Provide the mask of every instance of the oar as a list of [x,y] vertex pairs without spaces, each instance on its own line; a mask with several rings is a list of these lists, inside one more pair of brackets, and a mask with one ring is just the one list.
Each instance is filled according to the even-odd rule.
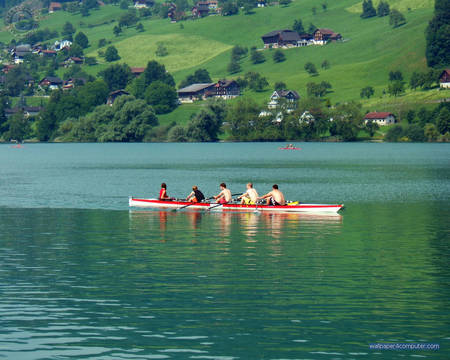
[[[198,202],[191,202],[190,204],[183,206],[179,208],[172,209],[171,211],[175,212],[175,211],[183,209],[195,204],[198,204]],[[215,197],[210,197],[204,200],[209,200],[214,198]]]
[[[208,208],[206,211],[210,211],[210,210],[223,205],[228,204],[226,203],[222,203],[217,205],[216,205]],[[240,195],[243,193],[239,193],[235,194],[230,195],[232,196],[235,196]]]

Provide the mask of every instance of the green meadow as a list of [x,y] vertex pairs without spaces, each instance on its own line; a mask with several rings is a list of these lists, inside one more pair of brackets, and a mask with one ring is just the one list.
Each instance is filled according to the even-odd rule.
[[[360,19],[361,5],[360,0],[346,0],[329,2],[326,11],[314,0],[294,0],[288,7],[274,6],[255,9],[251,15],[241,14],[229,17],[211,16],[201,19],[172,23],[167,19],[143,19],[144,32],[138,32],[135,27],[125,28],[119,36],[115,36],[112,30],[123,12],[118,6],[107,5],[91,12],[89,18],[62,12],[47,15],[40,21],[40,27],[60,30],[66,21],[70,21],[79,31],[83,31],[91,41],[84,54],[97,57],[100,65],[85,67],[86,72],[94,74],[109,65],[98,54],[98,40],[104,38],[118,49],[121,59],[117,62],[143,68],[150,59],[164,64],[174,76],[177,83],[199,68],[206,68],[214,80],[239,77],[249,71],[256,71],[266,77],[270,85],[265,91],[244,93],[261,103],[266,102],[275,82],[284,81],[289,89],[297,90],[301,96],[306,96],[306,83],[311,82],[329,81],[333,89],[327,96],[332,103],[355,100],[362,102],[366,109],[379,110],[395,107],[398,102],[416,104],[421,102],[438,101],[449,96],[448,91],[434,92],[430,101],[428,92],[411,92],[395,99],[382,94],[388,85],[388,73],[392,70],[401,70],[407,83],[412,72],[426,70],[424,31],[433,13],[433,0],[389,0],[390,5],[402,10],[407,20],[406,25],[393,29],[389,24],[389,17]],[[226,69],[230,59],[231,49],[235,44],[263,49],[262,35],[272,30],[290,28],[296,19],[301,19],[306,30],[311,22],[317,27],[326,27],[342,34],[344,41],[321,46],[312,46],[283,50],[287,60],[281,63],[275,63],[272,58],[274,50],[261,50],[267,59],[264,63],[253,65],[248,57],[241,60],[242,72],[231,76]],[[360,100],[360,90],[371,85],[375,90],[375,96],[368,100]],[[320,75],[312,77],[303,68],[308,61],[314,63]],[[157,57],[155,53],[158,43],[163,43],[169,52],[167,56]],[[197,105],[183,105],[176,111],[188,116]],[[0,39],[11,39],[12,33],[4,31],[0,34]],[[325,59],[332,66],[325,70],[320,67]],[[174,115],[163,116],[168,122]],[[316,14],[311,10],[316,6]]]

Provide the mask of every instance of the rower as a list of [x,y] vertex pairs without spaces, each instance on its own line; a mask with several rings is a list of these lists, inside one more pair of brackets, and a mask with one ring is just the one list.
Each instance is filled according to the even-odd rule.
[[241,202],[241,204],[245,204],[249,205],[250,204],[256,204],[258,197],[259,196],[257,192],[253,187],[253,185],[251,182],[246,185],[248,190],[238,197],[238,199],[242,199]]
[[199,191],[197,186],[193,186],[192,188],[192,192],[190,193],[186,199],[186,201],[193,202],[200,202],[204,200],[205,198],[203,193],[200,190]]
[[232,195],[230,190],[226,188],[226,184],[225,183],[221,183],[220,185],[221,191],[218,195],[214,196],[214,199],[216,199],[216,203],[225,204],[231,201],[232,199]]
[[162,183],[159,195],[159,200],[173,200],[173,198],[170,198],[167,194],[167,187],[166,183]]
[[282,206],[286,205],[286,202],[283,193],[278,189],[278,185],[274,184],[272,188],[272,191],[263,196],[258,198],[259,199],[267,199],[266,202],[267,205],[278,206]]

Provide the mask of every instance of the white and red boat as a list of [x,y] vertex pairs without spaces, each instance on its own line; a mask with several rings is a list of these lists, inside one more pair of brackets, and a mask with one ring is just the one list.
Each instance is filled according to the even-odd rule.
[[151,199],[137,198],[129,197],[129,207],[150,208],[154,208],[177,209],[185,207],[188,209],[205,210],[232,211],[241,211],[239,212],[252,211],[279,212],[284,213],[308,213],[313,214],[332,213],[336,213],[345,206],[342,204],[306,204],[295,202],[283,206],[255,205],[245,205],[237,203],[229,203],[221,205],[214,203],[204,202],[206,203],[192,203],[181,200],[172,200],[168,201],[156,199]]
[[297,147],[279,147],[279,150],[301,150],[301,148]]

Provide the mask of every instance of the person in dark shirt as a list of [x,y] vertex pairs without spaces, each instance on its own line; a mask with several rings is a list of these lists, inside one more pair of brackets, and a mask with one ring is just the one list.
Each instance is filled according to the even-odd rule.
[[193,186],[192,190],[193,190],[188,196],[186,199],[187,201],[194,202],[200,202],[204,200],[205,198],[203,193],[199,190],[197,186]]

